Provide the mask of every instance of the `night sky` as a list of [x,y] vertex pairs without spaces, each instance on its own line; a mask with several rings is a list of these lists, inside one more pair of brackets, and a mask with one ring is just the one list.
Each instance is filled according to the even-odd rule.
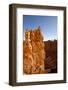
[[57,38],[57,16],[43,16],[29,15],[23,15],[23,29],[25,34],[26,28],[28,30],[29,29],[33,29],[34,31],[34,29],[39,27],[40,26],[42,34],[43,34],[44,38],[45,41],[50,40],[58,39]]

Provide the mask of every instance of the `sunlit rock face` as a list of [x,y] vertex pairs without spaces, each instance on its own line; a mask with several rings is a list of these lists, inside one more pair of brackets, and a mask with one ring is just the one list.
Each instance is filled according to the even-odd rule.
[[44,61],[46,57],[46,54],[44,49],[44,45],[43,38],[40,28],[38,28],[34,30],[29,30],[25,32],[25,40],[23,44],[23,53],[24,51],[23,56],[23,68],[24,74],[40,74],[45,73],[45,68],[44,64],[45,66]]

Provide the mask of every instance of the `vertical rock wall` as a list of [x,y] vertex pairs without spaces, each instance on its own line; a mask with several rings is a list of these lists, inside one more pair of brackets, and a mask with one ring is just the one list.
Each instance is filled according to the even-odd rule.
[[36,74],[45,73],[44,58],[45,60],[46,56],[44,48],[43,36],[42,36],[40,28],[36,28],[38,29],[26,31],[25,34],[25,40],[23,44],[24,49],[22,50],[24,50],[23,59],[23,68],[24,74]]

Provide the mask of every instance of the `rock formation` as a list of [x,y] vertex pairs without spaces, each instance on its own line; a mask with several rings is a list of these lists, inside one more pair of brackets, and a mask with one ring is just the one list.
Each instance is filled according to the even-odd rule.
[[24,54],[23,55],[23,68],[24,74],[38,74],[42,73],[40,74],[45,73],[45,67],[44,60],[46,57],[46,53],[45,52],[43,38],[40,28],[38,28],[34,30],[29,30],[25,32],[25,39],[23,45],[24,49],[23,47],[24,52],[23,50]]

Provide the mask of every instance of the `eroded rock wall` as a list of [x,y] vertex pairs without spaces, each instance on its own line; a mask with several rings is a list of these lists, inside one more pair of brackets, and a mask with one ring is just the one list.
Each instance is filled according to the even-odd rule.
[[44,64],[45,66],[44,61],[45,57],[46,59],[46,54],[44,49],[44,45],[43,38],[40,28],[38,28],[34,30],[29,30],[25,32],[25,40],[23,44],[24,49],[22,50],[24,50],[23,59],[23,68],[24,74],[34,74],[45,73],[45,68]]

